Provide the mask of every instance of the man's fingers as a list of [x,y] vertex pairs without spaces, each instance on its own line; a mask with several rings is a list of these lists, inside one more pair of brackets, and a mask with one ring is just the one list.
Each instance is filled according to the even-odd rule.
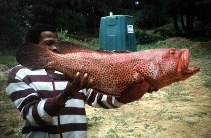
[[74,78],[72,83],[73,85],[77,85],[79,83],[81,74],[80,72],[77,72]]
[[88,75],[89,74],[85,73],[82,78],[80,84],[80,88],[82,89],[86,87],[88,82]]
[[89,79],[88,83],[87,84],[86,88],[92,88],[93,86],[93,79]]
[[79,72],[77,72],[73,81],[72,84],[74,87],[78,87],[80,89],[87,88],[91,88],[93,80],[91,78],[90,80],[87,73],[83,74]]
[[81,81],[80,85],[81,89],[86,88],[91,88],[93,85],[93,79],[91,79],[89,78],[87,73],[85,73],[82,78]]
[[79,77],[80,76],[80,72],[77,72],[75,76],[75,77]]

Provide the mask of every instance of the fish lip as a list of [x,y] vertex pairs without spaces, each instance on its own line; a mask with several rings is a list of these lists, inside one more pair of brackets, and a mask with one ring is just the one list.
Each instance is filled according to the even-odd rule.
[[188,74],[194,74],[198,72],[199,70],[200,72],[200,68],[198,67],[190,67],[192,68],[188,68],[185,73]]
[[183,61],[185,69],[186,70],[188,70],[189,63],[190,55],[190,51],[187,49],[181,49],[183,50],[182,57],[182,58],[184,62]]
[[196,73],[201,70],[200,69],[199,67],[189,67],[190,53],[189,49],[182,49],[182,55],[181,59],[184,65],[183,64],[184,69],[183,67],[184,71],[183,74],[186,75],[191,75]]

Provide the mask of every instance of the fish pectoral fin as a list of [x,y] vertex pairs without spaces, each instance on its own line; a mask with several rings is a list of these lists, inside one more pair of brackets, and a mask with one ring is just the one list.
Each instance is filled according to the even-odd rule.
[[133,74],[133,78],[134,82],[132,83],[142,83],[144,81],[144,77],[139,73],[136,71],[134,71]]
[[135,84],[125,90],[119,98],[118,96],[118,101],[122,103],[126,103],[124,104],[128,103],[141,99],[141,97],[145,94],[147,89],[148,89],[149,85],[146,81],[144,81],[141,83]]
[[148,93],[152,93],[158,91],[160,89],[154,88],[150,86],[146,92]]

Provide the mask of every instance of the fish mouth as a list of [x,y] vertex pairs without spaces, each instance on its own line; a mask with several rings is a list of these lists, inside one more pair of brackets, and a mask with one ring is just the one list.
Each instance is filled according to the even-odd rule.
[[179,62],[180,66],[178,66],[178,71],[181,71],[182,73],[182,77],[183,75],[184,80],[190,77],[194,74],[200,71],[200,68],[198,67],[189,67],[190,53],[189,49],[182,49],[181,56],[181,58]]

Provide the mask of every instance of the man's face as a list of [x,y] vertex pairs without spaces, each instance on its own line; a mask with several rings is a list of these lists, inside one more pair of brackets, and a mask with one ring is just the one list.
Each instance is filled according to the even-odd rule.
[[58,41],[58,36],[56,32],[47,31],[43,31],[45,32],[42,32],[40,36],[39,45],[40,45],[52,51],[57,53],[58,52],[57,49],[54,44]]

